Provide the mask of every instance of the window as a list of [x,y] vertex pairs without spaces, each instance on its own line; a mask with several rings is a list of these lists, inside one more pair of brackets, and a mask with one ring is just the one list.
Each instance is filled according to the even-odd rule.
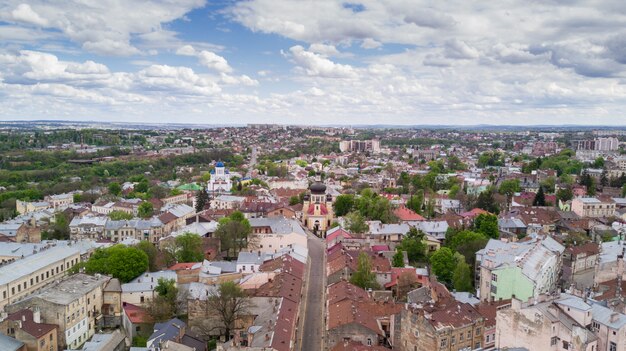
[[459,340],[461,343],[464,339],[464,335],[465,334],[461,333],[459,335]]
[[569,348],[569,343],[567,341],[563,341],[563,349],[568,350]]
[[45,343],[45,339],[41,339],[43,340],[40,340],[40,347],[44,347]]
[[368,338],[367,340],[367,344],[368,346],[372,346],[372,342],[371,338]]
[[475,333],[476,335],[480,335],[481,331],[481,328],[479,327],[477,327]]
[[472,332],[470,329],[467,333],[467,337],[469,340],[472,336]]
[[551,340],[551,346],[553,346],[557,344],[558,340],[558,338],[556,337],[552,337]]
[[497,276],[496,274],[492,274],[491,280],[497,282]]
[[456,338],[457,337],[453,336],[451,338],[450,344],[451,342],[451,345],[454,345],[456,342]]
[[441,339],[440,343],[440,347],[443,348],[447,346],[447,339]]
[[610,342],[609,351],[615,351],[617,350],[617,346],[615,342]]

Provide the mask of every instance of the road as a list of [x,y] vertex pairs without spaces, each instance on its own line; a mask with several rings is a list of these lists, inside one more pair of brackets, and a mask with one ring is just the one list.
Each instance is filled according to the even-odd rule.
[[323,239],[317,238],[311,233],[307,231],[309,236],[308,243],[309,258],[308,275],[306,282],[305,292],[302,302],[304,306],[303,310],[304,314],[301,318],[303,321],[303,325],[300,329],[300,350],[305,351],[321,351],[323,346],[325,298],[325,287],[326,283],[325,270],[325,248]]

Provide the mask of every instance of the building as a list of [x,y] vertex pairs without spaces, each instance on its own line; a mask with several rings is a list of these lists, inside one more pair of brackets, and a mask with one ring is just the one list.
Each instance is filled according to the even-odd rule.
[[505,242],[498,240],[490,239],[485,248],[476,252],[476,273],[479,278],[478,286],[478,295],[481,301],[488,302],[508,299],[515,297],[524,301],[532,297],[536,297],[541,294],[551,293],[557,290],[562,264],[562,255],[565,249],[562,245],[550,237],[538,236],[529,240],[521,242]]
[[41,248],[39,252],[8,264],[0,265],[0,309],[21,299],[50,283],[66,275],[67,271],[80,261],[80,251],[76,248],[58,246],[50,248]]
[[104,233],[107,238],[115,242],[118,242],[129,238],[139,240],[145,240],[156,243],[165,236],[164,231],[164,223],[158,218],[154,217],[150,219],[115,220],[107,220],[104,229]]
[[49,195],[44,197],[44,201],[49,203],[51,208],[58,210],[66,207],[74,203],[74,193],[63,193],[65,194]]
[[71,221],[69,225],[70,232],[70,236],[72,240],[88,239],[98,239],[102,237],[104,233],[106,224],[108,218],[103,216],[81,216],[83,217],[75,216]]
[[366,152],[368,151],[374,153],[380,153],[380,141],[375,139],[370,140],[354,140],[342,141],[338,144],[341,152]]
[[309,193],[304,196],[302,215],[302,219],[303,225],[317,235],[323,236],[330,227],[334,218],[333,205],[332,207],[333,200],[332,195],[326,193],[327,186],[318,180],[309,187]]
[[211,171],[211,177],[207,184],[207,190],[210,194],[221,193],[229,193],[232,188],[232,182],[230,178],[230,173],[225,167],[224,163],[220,161],[216,163],[215,169]]
[[26,201],[16,200],[16,212],[21,215],[48,209],[51,208],[50,203],[44,201],[34,202],[30,202]]
[[6,307],[9,312],[15,312],[26,308],[40,311],[42,322],[58,325],[57,339],[59,347],[74,349],[78,348],[93,336],[102,318],[101,310],[103,303],[103,290],[110,277],[100,275],[92,276],[86,274],[78,273],[62,280],[23,300]]
[[154,298],[156,294],[154,290],[158,284],[159,278],[177,280],[177,275],[175,271],[166,270],[168,271],[150,272],[146,272],[138,277],[127,283],[121,285],[122,292],[121,297],[123,303],[138,305],[144,305],[150,300]]
[[602,199],[594,197],[579,197],[572,200],[571,209],[576,214],[581,217],[593,217],[591,218],[608,217],[615,215],[615,203],[611,198]]
[[0,333],[0,350],[7,351],[27,351],[27,347],[24,343],[13,338]]
[[55,324],[50,324],[42,323],[39,309],[31,310],[27,309],[23,309],[8,315],[6,319],[0,323],[0,329],[8,335],[22,342],[26,345],[28,351],[49,351],[58,349],[57,340],[57,332],[58,326]]
[[267,253],[275,253],[283,249],[296,246],[307,248],[308,240],[305,232],[298,221],[292,219],[288,219],[284,217],[274,217],[270,218],[250,218],[249,222],[252,229],[251,249]]

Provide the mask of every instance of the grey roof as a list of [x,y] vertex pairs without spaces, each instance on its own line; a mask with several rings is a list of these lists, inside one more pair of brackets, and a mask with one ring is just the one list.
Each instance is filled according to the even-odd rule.
[[585,302],[580,298],[572,295],[566,294],[562,294],[560,299],[555,301],[556,304],[579,310],[585,312],[591,310],[591,306]]
[[299,222],[293,219],[288,219],[284,217],[280,216],[281,217],[263,218],[250,218],[249,222],[252,227],[270,227],[273,234],[288,234],[295,233],[303,235],[306,235]]
[[197,282],[193,282],[188,284],[187,289],[189,293],[188,298],[193,299],[205,300],[209,295],[216,292],[218,288],[217,285],[209,285]]
[[611,262],[617,262],[617,256],[622,254],[622,251],[626,246],[624,241],[612,241],[610,242],[605,242],[601,243],[601,250],[599,260],[599,265],[605,264]]
[[123,293],[130,292],[153,291],[156,286],[157,286],[159,277],[160,278],[177,280],[177,275],[175,271],[166,270],[168,271],[147,272],[134,279],[128,283],[122,284],[121,288]]
[[150,347],[154,345],[158,346],[162,341],[173,340],[179,335],[181,329],[183,329],[187,326],[184,322],[176,318],[175,318],[163,323],[156,323],[154,326],[154,332],[148,339],[147,346]]
[[93,276],[81,273],[79,273],[68,277],[53,285],[46,288],[39,293],[35,295],[43,300],[60,305],[68,305],[74,301],[82,297],[99,286],[104,286],[110,277],[101,275]]
[[14,351],[18,350],[24,346],[24,343],[13,338],[0,333],[0,350],[5,351]]
[[0,267],[0,284],[6,284],[23,277],[51,264],[80,253],[78,249],[65,247],[54,247],[43,250],[34,255],[31,255],[22,259]]
[[17,230],[24,224],[22,223],[0,223],[0,233],[5,235],[8,236],[15,236],[17,232]]
[[154,217],[150,219],[143,219],[121,220],[109,220],[106,222],[105,229],[108,230],[117,230],[123,227],[127,227],[134,228],[140,230],[148,230],[155,227],[160,227],[164,224],[156,217]]
[[83,345],[82,351],[106,351],[113,350],[124,341],[124,336],[118,329],[110,333],[103,334],[103,333],[94,334],[91,340]]
[[[623,328],[626,324],[626,315],[614,311],[594,301],[593,301],[591,305],[592,314],[592,318],[599,323],[607,326],[613,329],[619,329]],[[613,315],[613,321],[610,320]]]
[[237,265],[246,264],[250,264],[261,265],[265,260],[265,256],[264,254],[260,254],[256,252],[239,252],[239,254],[237,260]]
[[201,274],[208,275],[218,275],[224,273],[233,273],[237,271],[236,262],[226,261],[210,261],[204,260],[201,265],[202,265],[201,270]]
[[93,225],[94,226],[105,226],[106,223],[108,218],[104,216],[85,216],[81,217],[75,216],[70,223],[70,226]]
[[501,228],[526,228],[526,226],[522,220],[518,218],[502,218],[498,219],[498,227]]
[[379,221],[369,221],[369,230],[371,234],[376,235],[386,235],[399,234],[403,235],[409,232],[410,228],[411,228],[408,224],[404,223],[396,224],[384,224]]

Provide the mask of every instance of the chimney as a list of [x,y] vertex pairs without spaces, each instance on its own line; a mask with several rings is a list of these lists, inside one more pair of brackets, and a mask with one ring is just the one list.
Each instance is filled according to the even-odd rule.
[[33,321],[36,323],[41,323],[41,313],[39,307],[35,307],[33,311]]

